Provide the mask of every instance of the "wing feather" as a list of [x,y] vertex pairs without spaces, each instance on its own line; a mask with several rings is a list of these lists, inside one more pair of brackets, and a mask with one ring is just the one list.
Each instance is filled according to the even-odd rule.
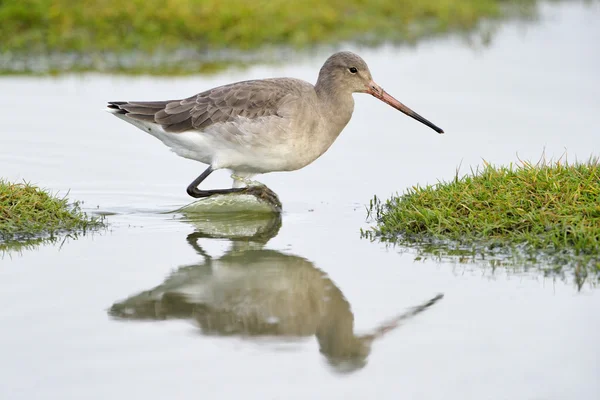
[[177,133],[192,130],[204,130],[215,124],[230,122],[234,122],[241,117],[248,119],[271,116],[282,117],[279,113],[281,107],[285,105],[289,99],[297,99],[302,96],[304,91],[311,86],[307,82],[286,78],[245,81],[219,87],[206,91],[185,99],[179,100],[144,102],[110,102],[109,107],[123,111],[131,118],[160,124],[166,132]]

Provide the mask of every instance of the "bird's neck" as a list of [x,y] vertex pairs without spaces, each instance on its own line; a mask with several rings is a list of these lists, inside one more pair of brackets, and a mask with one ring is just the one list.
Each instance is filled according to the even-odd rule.
[[354,107],[354,100],[351,92],[345,90],[341,90],[331,82],[319,76],[315,89],[320,103],[320,109],[321,113],[329,127],[328,131],[336,137],[348,123],[352,115]]

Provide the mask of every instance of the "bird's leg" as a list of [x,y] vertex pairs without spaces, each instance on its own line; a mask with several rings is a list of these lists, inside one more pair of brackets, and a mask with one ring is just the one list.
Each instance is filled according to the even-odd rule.
[[277,208],[281,209],[281,203],[278,197],[274,192],[261,182],[255,181],[250,179],[251,175],[238,175],[234,170],[231,176],[234,181],[234,187],[239,187],[240,183],[247,186],[242,187],[243,193],[255,196],[258,199],[269,203]]
[[234,174],[231,175],[231,178],[235,181],[237,181],[243,183],[248,186],[264,186],[264,184],[258,181],[252,180],[251,179],[242,177],[234,173]]
[[206,170],[191,183],[187,188],[187,192],[191,197],[198,198],[202,198],[207,197],[218,194],[225,194],[239,192],[246,190],[244,188],[215,189],[211,190],[202,190],[198,188],[198,185],[205,179],[214,171],[210,165]]
[[255,196],[257,199],[262,200],[274,206],[279,209],[281,209],[282,205],[276,193],[275,193],[265,185],[261,184],[260,185],[250,186],[243,188],[245,194],[249,194]]
[[[191,197],[198,198],[203,198],[218,194],[241,193],[255,196],[257,199],[268,202],[277,208],[281,210],[281,203],[277,195],[268,188],[262,184],[245,187],[224,189],[200,190],[197,186],[214,171],[210,165],[205,171],[188,186],[187,192]],[[245,179],[240,177],[239,177],[241,179]]]

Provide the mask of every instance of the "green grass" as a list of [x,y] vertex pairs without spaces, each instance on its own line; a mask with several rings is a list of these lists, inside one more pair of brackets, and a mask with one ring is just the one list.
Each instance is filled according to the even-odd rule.
[[91,0],[78,2],[70,0],[0,0],[0,53],[13,55],[24,54],[44,54],[55,52],[69,54],[96,53],[101,59],[103,52],[125,52],[132,51],[151,52],[183,49],[193,49],[203,52],[213,50],[249,50],[269,46],[286,46],[301,47],[349,40],[354,41],[379,42],[383,40],[413,41],[422,36],[456,30],[472,29],[484,18],[497,18],[506,15],[507,9],[518,10],[518,14],[529,13],[535,8],[536,0],[373,0],[306,0],[298,2],[283,0],[127,0]]
[[487,164],[482,168],[462,177],[456,176],[454,180],[424,187],[414,186],[401,195],[395,196],[383,202],[376,198],[372,200],[368,212],[375,218],[376,226],[362,234],[385,241],[433,245],[432,251],[441,244],[445,254],[449,255],[449,249],[466,251],[472,254],[502,252],[502,249],[519,249],[519,253],[530,255],[560,255],[561,263],[574,261],[600,271],[600,165],[597,158],[584,163],[550,162],[541,161],[536,164],[522,161],[519,165],[497,166]]
[[69,204],[67,198],[58,198],[47,192],[29,184],[11,183],[0,179],[0,250],[20,249],[34,246],[48,240],[54,240],[59,236],[70,234],[84,233],[90,230],[97,229],[104,226],[103,219],[87,216],[80,208],[79,203]]

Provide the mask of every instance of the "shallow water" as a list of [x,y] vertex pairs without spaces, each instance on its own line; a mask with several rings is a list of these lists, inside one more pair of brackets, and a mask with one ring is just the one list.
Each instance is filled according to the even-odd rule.
[[[254,68],[217,75],[170,78],[89,75],[52,78],[8,77],[0,78],[0,170],[3,178],[24,179],[83,201],[85,210],[111,213],[108,231],[0,259],[0,399],[213,398],[318,398],[597,399],[600,395],[597,334],[600,328],[600,293],[588,283],[579,290],[568,274],[565,279],[469,264],[416,261],[413,249],[387,247],[360,239],[359,229],[367,226],[365,206],[374,193],[383,198],[406,187],[451,178],[460,163],[463,171],[482,162],[507,163],[520,159],[560,156],[567,150],[569,160],[585,159],[600,149],[597,115],[600,108],[599,6],[575,4],[546,5],[539,23],[506,23],[487,48],[471,48],[458,38],[428,41],[415,48],[354,49],[366,59],[376,80],[389,92],[447,131],[441,136],[370,97],[357,94],[354,118],[332,148],[313,164],[297,172],[264,175],[259,179],[278,193],[285,209],[282,220],[261,219],[249,221],[194,220],[165,212],[190,202],[184,189],[204,167],[173,155],[159,142],[102,111],[106,100],[179,98],[229,81],[272,76],[293,76],[313,81],[326,55],[319,54],[293,65]],[[382,324],[441,292],[445,298],[371,344],[364,337]],[[214,187],[230,184],[228,173],[218,171],[206,183]]]

